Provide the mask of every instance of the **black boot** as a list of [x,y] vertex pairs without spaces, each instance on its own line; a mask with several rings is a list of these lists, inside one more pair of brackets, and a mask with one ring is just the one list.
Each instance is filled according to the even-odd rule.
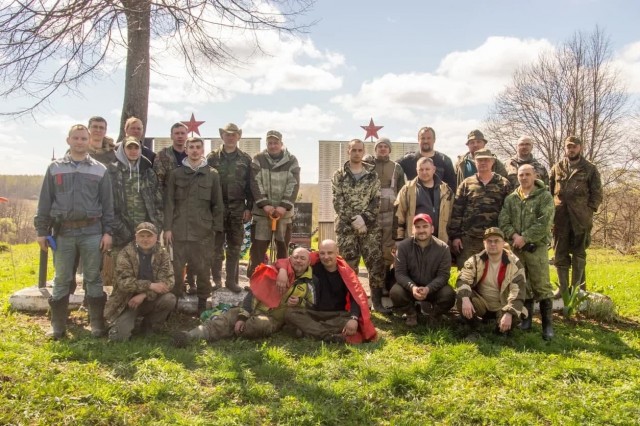
[[106,293],[104,293],[98,297],[91,297],[87,296],[87,301],[92,337],[101,337],[106,335],[106,328],[104,320],[104,308],[106,303],[107,297]]
[[382,303],[382,288],[371,288],[371,298],[374,310],[384,315],[390,315],[393,311],[390,309],[385,307]]
[[46,334],[47,337],[57,340],[63,338],[66,332],[66,324],[68,316],[68,308],[69,296],[68,294],[64,297],[55,301],[51,298],[49,298],[49,302],[51,317],[51,329]]
[[568,291],[569,277],[569,271],[568,267],[556,267],[558,276],[559,286],[554,295],[554,299],[562,299],[562,294]]
[[544,299],[539,302],[542,322],[542,336],[544,340],[550,340],[554,337],[554,333],[552,324],[553,312],[552,307],[553,303],[552,299],[548,298],[549,299]]
[[528,312],[528,316],[522,320],[521,324],[520,325],[520,329],[524,331],[528,331],[531,329],[532,323],[532,319],[534,308],[534,303],[533,299],[526,299],[524,303],[524,307],[526,308]]
[[173,345],[179,348],[183,348],[189,345],[191,342],[199,340],[206,340],[207,337],[205,331],[204,326],[201,325],[189,331],[179,331],[173,334]]

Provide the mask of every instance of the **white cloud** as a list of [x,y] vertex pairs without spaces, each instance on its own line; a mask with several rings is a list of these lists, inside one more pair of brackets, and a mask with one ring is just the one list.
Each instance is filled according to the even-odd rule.
[[523,40],[511,37],[489,37],[482,45],[475,49],[461,52],[453,52],[444,57],[435,72],[388,73],[371,81],[364,82],[358,93],[336,96],[331,101],[340,105],[355,116],[365,107],[369,110],[373,108],[377,114],[408,122],[414,121],[425,111],[435,111],[444,108],[457,108],[477,105],[489,102],[508,82],[514,69],[536,58],[542,50],[553,48],[547,40]]
[[625,46],[618,54],[613,61],[614,66],[619,70],[624,83],[627,87],[628,91],[634,93],[640,93],[640,41]]
[[312,132],[325,133],[329,132],[334,125],[338,123],[339,119],[333,112],[325,112],[317,106],[308,104],[298,108],[293,108],[292,110],[285,112],[266,110],[251,110],[247,111],[245,120],[242,126],[244,134],[261,134],[270,129],[276,129],[282,132],[285,140],[290,136],[295,137],[299,133]]

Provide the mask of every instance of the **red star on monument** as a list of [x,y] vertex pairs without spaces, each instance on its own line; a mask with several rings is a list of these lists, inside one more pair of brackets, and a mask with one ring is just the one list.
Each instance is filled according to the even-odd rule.
[[366,133],[365,140],[370,137],[372,138],[372,142],[373,140],[374,136],[377,140],[379,137],[377,132],[385,126],[376,126],[374,123],[372,117],[368,126],[359,126],[366,131]]
[[204,121],[196,121],[193,112],[189,121],[180,121],[188,127],[187,131],[191,133],[193,137],[193,133],[196,133],[200,137],[199,126],[206,122]]

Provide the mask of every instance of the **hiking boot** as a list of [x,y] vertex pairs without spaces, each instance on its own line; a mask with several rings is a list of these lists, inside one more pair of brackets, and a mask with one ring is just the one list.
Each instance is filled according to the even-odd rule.
[[199,326],[189,331],[180,331],[176,332],[172,335],[173,345],[178,348],[183,348],[187,346],[192,342],[198,340],[206,340],[203,326]]
[[417,316],[418,315],[407,315],[405,322],[406,326],[410,327],[414,327],[418,325]]

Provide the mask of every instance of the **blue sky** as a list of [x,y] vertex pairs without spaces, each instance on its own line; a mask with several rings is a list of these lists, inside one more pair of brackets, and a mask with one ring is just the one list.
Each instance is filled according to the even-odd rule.
[[[610,38],[615,61],[630,92],[637,99],[640,92],[640,1],[563,0],[549,1],[360,1],[319,0],[314,8],[300,22],[318,22],[297,38],[283,37],[270,33],[260,34],[261,46],[267,54],[250,56],[242,35],[233,34],[234,49],[245,59],[230,72],[211,69],[211,83],[218,88],[208,93],[189,84],[178,59],[165,54],[162,46],[156,46],[154,57],[162,72],[152,74],[148,136],[166,136],[173,121],[188,120],[193,111],[197,119],[206,121],[200,128],[203,137],[217,136],[218,128],[230,121],[242,126],[245,136],[264,137],[267,130],[274,128],[283,132],[285,144],[301,163],[303,182],[318,182],[317,140],[342,140],[365,136],[359,125],[366,125],[372,116],[377,125],[386,126],[378,133],[395,141],[414,141],[419,127],[430,125],[437,130],[436,149],[453,156],[463,152],[466,133],[482,124],[495,95],[507,85],[514,69],[535,59],[540,52],[566,40],[577,31],[590,32],[598,25]],[[0,174],[43,174],[54,147],[57,154],[65,150],[65,133],[72,123],[85,122],[90,115],[103,115],[110,123],[109,134],[116,137],[122,101],[123,68],[112,65],[105,79],[86,81],[78,94],[61,93],[32,117],[5,119],[0,127],[0,155],[3,159]],[[16,98],[3,100],[0,110],[5,111],[26,102]]]

